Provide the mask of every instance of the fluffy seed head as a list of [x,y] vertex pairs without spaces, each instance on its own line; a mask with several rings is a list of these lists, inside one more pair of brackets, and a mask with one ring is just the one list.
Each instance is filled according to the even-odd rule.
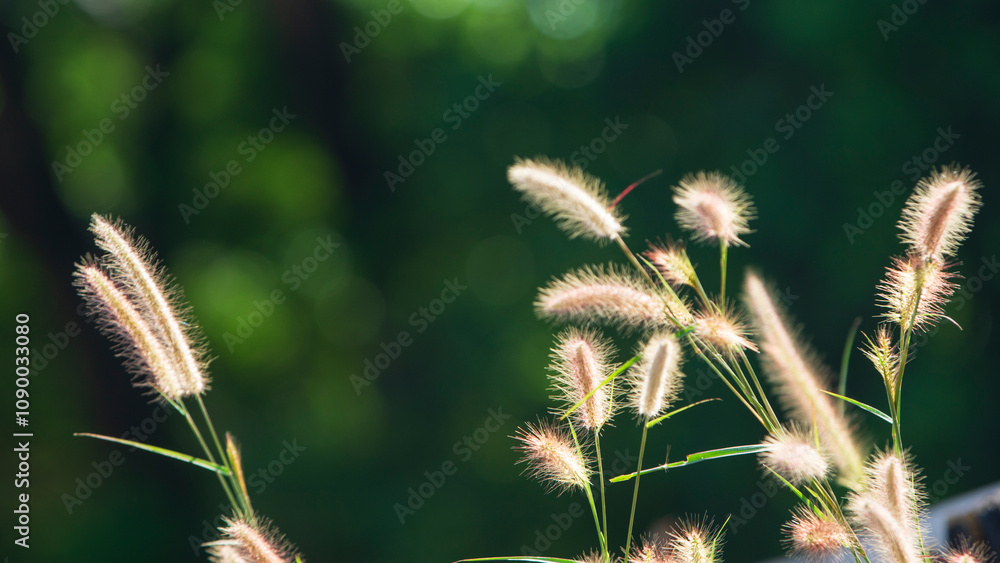
[[894,395],[895,391],[895,381],[899,365],[899,353],[898,348],[894,343],[890,331],[886,325],[882,324],[877,328],[874,340],[868,339],[868,343],[862,350],[866,357],[870,360],[884,380],[886,388]]
[[777,436],[768,436],[763,443],[767,448],[759,457],[760,463],[766,468],[774,471],[794,485],[798,486],[814,479],[823,479],[829,471],[829,464],[810,436],[796,429],[784,430]]
[[613,398],[608,386],[597,388],[610,372],[608,358],[612,351],[611,342],[592,330],[571,329],[559,335],[556,345],[552,351],[553,388],[556,393],[553,398],[563,404],[562,412],[566,411],[591,393],[590,398],[574,411],[572,416],[579,426],[592,430],[598,429],[611,419]]
[[192,323],[182,325],[181,319],[187,312],[186,307],[179,304],[180,289],[168,282],[167,276],[156,262],[148,244],[142,239],[135,236],[127,226],[120,222],[112,222],[97,214],[93,214],[90,229],[95,235],[98,246],[108,253],[106,265],[112,273],[115,280],[154,332],[166,351],[173,357],[173,361],[185,381],[185,388],[195,389],[198,395],[207,389],[206,363],[202,347],[198,345],[201,341]]
[[519,461],[527,464],[526,471],[551,489],[561,492],[577,487],[585,490],[589,485],[590,471],[586,460],[578,451],[570,435],[566,432],[558,429],[548,423],[542,422],[536,425],[527,424],[524,429],[519,429],[516,437],[520,442],[517,447],[525,456]]
[[901,457],[891,452],[884,452],[873,455],[865,470],[860,493],[852,496],[848,503],[848,508],[865,535],[869,536],[877,546],[879,552],[891,559],[901,561],[917,561],[921,557],[920,539],[923,535],[921,523],[922,495],[915,472],[907,456]]
[[943,550],[937,559],[941,563],[993,563],[995,558],[988,548],[984,544],[980,543],[972,544],[963,536],[959,541],[957,546]]
[[795,555],[799,555],[813,561],[832,559],[853,543],[853,534],[840,523],[833,520],[821,517],[803,507],[799,507],[795,512],[792,520],[785,524],[786,541],[790,552]]
[[672,560],[681,563],[716,563],[722,561],[721,539],[709,523],[692,519],[682,524],[671,533],[668,545]]
[[627,563],[668,563],[669,559],[669,554],[665,546],[658,542],[648,537],[644,537],[640,542],[634,543],[631,552],[627,557]]
[[252,524],[242,519],[232,519],[225,518],[226,527],[219,528],[223,535],[219,540],[205,544],[209,549],[212,561],[219,563],[288,563],[295,560],[295,554],[292,549],[282,537],[265,523]]
[[694,325],[697,336],[714,347],[717,351],[731,357],[737,354],[741,350],[750,350],[756,352],[759,348],[747,338],[748,329],[738,317],[734,309],[730,309],[723,312],[715,310],[695,314],[695,320]]
[[555,218],[556,222],[573,238],[580,236],[600,241],[612,240],[624,234],[626,230],[621,223],[624,218],[614,209],[610,209],[606,191],[601,181],[577,168],[570,168],[559,161],[535,160],[520,160],[508,169],[508,178],[513,187],[523,194],[524,198]]
[[863,489],[873,500],[887,509],[893,517],[908,524],[915,536],[919,531],[916,526],[922,505],[922,496],[917,475],[907,455],[901,457],[888,451],[875,454],[871,459],[866,469],[865,477],[862,483]]
[[650,244],[649,249],[643,254],[656,268],[665,281],[674,286],[686,285],[690,287],[697,287],[697,274],[683,244],[679,242],[668,242],[659,244]]
[[555,280],[541,290],[535,304],[537,314],[542,318],[565,322],[602,322],[616,326],[626,331],[642,328],[651,328],[671,326],[667,313],[677,317],[690,318],[686,305],[678,300],[669,308],[664,303],[664,298],[646,288],[641,281],[613,266],[606,268],[595,266],[581,269],[564,275],[562,279]]
[[787,327],[767,288],[756,274],[748,272],[745,283],[745,300],[753,318],[759,337],[767,377],[776,387],[785,409],[801,424],[808,428],[816,427],[824,451],[829,454],[838,468],[840,478],[848,484],[856,484],[860,477],[864,466],[862,454],[852,435],[848,422],[835,407],[831,398],[822,391],[829,377],[807,348],[794,337]]
[[956,275],[946,270],[947,266],[935,261],[925,261],[914,255],[904,258],[893,257],[893,265],[887,268],[886,277],[879,286],[879,305],[887,310],[882,316],[899,325],[904,332],[910,329],[917,332],[926,331],[946,316],[943,309],[958,286],[950,281]]
[[630,368],[630,382],[632,403],[639,417],[648,420],[654,418],[671,405],[682,387],[683,375],[679,369],[682,358],[681,349],[674,335],[670,333],[658,333],[649,339],[642,352],[642,360]]
[[191,386],[189,380],[180,373],[172,356],[167,352],[153,330],[132,303],[100,267],[88,260],[79,265],[75,274],[76,283],[90,313],[96,314],[101,330],[113,340],[119,356],[124,357],[126,367],[135,377],[136,384],[153,388],[165,398],[176,401],[186,396],[197,394],[203,390]]
[[751,200],[742,187],[730,178],[717,172],[686,175],[674,189],[675,194],[673,200],[678,207],[675,217],[681,227],[690,231],[694,239],[700,241],[718,241],[724,245],[747,245],[739,237],[751,232],[748,226],[750,220],[754,218],[755,211]]
[[870,540],[882,560],[900,563],[922,563],[919,540],[908,531],[905,522],[901,522],[896,518],[884,507],[868,496],[861,496],[854,499],[849,505],[854,521],[862,535]]
[[969,169],[951,165],[934,171],[928,176],[920,180],[905,205],[898,226],[901,230],[901,240],[910,247],[910,252],[922,260],[942,261],[946,257],[953,256],[971,228],[973,218],[981,204],[978,189],[982,186]]
[[602,554],[598,551],[594,550],[593,551],[586,553],[581,556],[575,561],[578,563],[604,563],[604,559]]

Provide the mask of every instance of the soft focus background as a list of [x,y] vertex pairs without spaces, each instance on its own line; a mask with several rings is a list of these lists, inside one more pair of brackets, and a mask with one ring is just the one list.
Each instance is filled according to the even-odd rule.
[[[185,292],[212,350],[213,390],[205,397],[217,425],[241,441],[255,504],[313,561],[447,562],[466,557],[519,554],[526,545],[551,556],[573,557],[596,546],[591,519],[560,516],[586,505],[581,495],[544,495],[541,486],[520,476],[510,434],[548,409],[545,369],[554,329],[533,317],[536,287],[573,266],[623,260],[617,249],[566,238],[549,219],[530,212],[506,183],[505,170],[517,155],[570,159],[605,180],[613,193],[657,168],[664,172],[623,200],[633,249],[677,232],[668,188],[690,171],[740,171],[760,210],[749,248],[732,252],[734,289],[750,264],[772,279],[820,356],[836,367],[852,319],[874,328],[874,290],[891,255],[902,252],[894,226],[906,194],[928,166],[956,161],[973,167],[984,183],[985,207],[959,257],[965,292],[948,311],[964,330],[944,322],[907,371],[905,434],[935,498],[946,498],[1000,479],[996,319],[1000,279],[993,276],[1000,237],[998,130],[1000,123],[1000,7],[994,2],[710,2],[622,2],[614,0],[213,0],[3,0],[0,11],[0,285],[0,355],[12,366],[14,314],[30,313],[36,373],[31,382],[31,550],[13,547],[13,373],[3,376],[2,548],[9,561],[205,561],[196,546],[210,537],[224,498],[215,479],[203,470],[141,452],[124,452],[124,463],[106,472],[115,445],[71,436],[75,431],[122,435],[134,427],[152,444],[195,452],[197,447],[181,419],[154,420],[160,413],[134,388],[103,337],[80,316],[70,277],[75,260],[96,249],[86,229],[91,212],[118,215],[148,238]],[[751,458],[735,458],[644,478],[637,526],[642,531],[687,514],[747,520],[727,535],[727,560],[750,561],[781,554],[778,528],[787,518],[792,495],[771,490]],[[726,390],[691,362],[686,399],[723,397],[651,432],[648,464],[701,450],[758,441],[762,431]],[[627,412],[605,436],[608,463],[616,474],[635,463],[639,433]],[[848,393],[880,407],[885,398],[873,369],[855,352]],[[609,486],[612,540],[623,541],[632,486]],[[857,416],[867,439],[885,445],[889,427],[869,416]],[[716,251],[693,247],[706,280],[717,285]],[[620,339],[623,361],[636,343]],[[944,478],[955,465],[965,468],[958,479]]]

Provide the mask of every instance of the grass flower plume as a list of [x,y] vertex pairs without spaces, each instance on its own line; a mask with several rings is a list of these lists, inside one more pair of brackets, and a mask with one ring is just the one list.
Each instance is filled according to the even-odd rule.
[[207,362],[193,323],[182,324],[187,308],[179,304],[179,289],[172,285],[156,262],[147,242],[133,234],[129,228],[120,222],[111,221],[94,213],[90,229],[95,235],[98,246],[107,252],[105,264],[131,301],[157,335],[164,347],[174,358],[174,363],[186,381],[185,386],[194,389],[200,394],[206,389],[207,378],[204,372]]
[[551,490],[564,491],[575,488],[588,489],[590,482],[590,471],[586,460],[574,444],[573,438],[567,433],[546,422],[541,422],[536,425],[527,424],[525,429],[520,429],[516,437],[520,442],[518,448],[524,455],[521,461],[527,464],[526,471],[545,485]]
[[[644,285],[641,280],[613,266],[606,268],[597,266],[584,268],[567,274],[540,290],[539,296],[535,304],[538,315],[543,318],[564,322],[602,322],[628,330],[659,327],[669,325],[666,316],[667,308],[662,297]],[[672,311],[681,316],[688,315],[685,305],[677,301]]]
[[863,458],[851,432],[849,424],[833,405],[832,398],[823,393],[825,377],[820,375],[816,362],[809,360],[811,354],[793,337],[763,282],[754,273],[748,273],[745,282],[746,302],[752,314],[759,334],[768,378],[776,385],[778,393],[786,408],[797,421],[811,428],[814,422],[825,450],[830,454],[840,471],[840,477],[849,483],[856,482],[860,477],[863,466]]
[[521,160],[508,169],[508,179],[515,189],[523,194],[527,200],[555,218],[558,224],[569,234],[570,238],[583,237],[605,242],[620,237],[626,230],[621,223],[624,218],[610,206],[604,186],[599,180],[577,168],[569,168],[564,163],[541,160]]
[[941,261],[954,255],[958,247],[971,228],[973,218],[981,204],[978,192],[981,185],[969,168],[962,169],[952,165],[931,172],[929,176],[920,180],[905,205],[898,225],[903,242],[909,246],[910,253],[921,260]]
[[[189,426],[204,454],[203,458],[144,443],[104,435],[85,433],[77,434],[124,445],[188,463],[215,474],[231,506],[232,514],[224,516],[227,526],[222,529],[223,539],[205,544],[213,561],[223,563],[301,563],[302,559],[253,510],[245,482],[240,452],[233,437],[227,433],[224,448],[201,397],[208,389],[204,346],[195,332],[195,323],[182,320],[190,315],[187,306],[181,303],[179,288],[170,283],[167,275],[157,263],[148,244],[122,223],[111,221],[95,214],[91,224],[98,246],[108,253],[99,259],[85,258],[77,267],[74,278],[89,312],[96,316],[98,327],[110,337],[137,385],[153,388],[162,400],[180,414]],[[189,408],[190,401],[195,404],[202,417],[202,423],[196,422]]]
[[805,484],[815,480],[823,479],[829,471],[829,465],[823,454],[817,448],[815,442],[811,437],[800,431],[793,429],[783,431],[777,436],[768,436],[763,443],[767,448],[760,456],[760,463],[766,468],[772,470],[791,483],[796,486]]
[[613,398],[608,388],[599,386],[609,371],[609,357],[612,351],[610,342],[592,330],[582,330],[574,328],[562,333],[552,351],[553,363],[553,387],[556,392],[554,398],[564,405],[562,412],[565,412],[589,395],[591,396],[573,412],[574,419],[579,426],[591,430],[597,430],[612,418]]
[[85,299],[89,313],[96,314],[100,328],[115,342],[119,355],[125,359],[126,366],[135,377],[137,385],[150,387],[169,400],[176,402],[184,397],[204,392],[204,385],[192,384],[191,380],[183,375],[173,355],[168,354],[155,332],[131,302],[108,276],[102,268],[89,262],[79,265],[75,275],[81,294]]
[[683,375],[679,369],[682,357],[679,343],[671,333],[661,333],[650,338],[642,352],[643,361],[633,368],[631,377],[632,387],[632,403],[638,415],[647,420],[654,418],[673,403],[682,387]]
[[801,506],[796,508],[793,519],[785,524],[786,542],[790,552],[794,555],[800,555],[811,561],[834,560],[844,549],[852,545],[853,533],[841,523],[831,519],[822,517]]
[[696,174],[685,176],[674,189],[675,194],[673,200],[678,207],[676,218],[681,227],[691,232],[695,241],[717,241],[726,246],[747,245],[740,237],[751,232],[749,228],[749,221],[754,218],[755,210],[751,200],[742,187],[728,177],[716,172],[707,173],[701,172]]
[[944,266],[935,261],[925,262],[912,255],[906,258],[893,258],[893,265],[887,269],[886,277],[879,286],[879,305],[887,309],[883,316],[890,321],[899,325],[904,332],[912,330],[918,332],[927,331],[945,317],[944,307],[958,286],[950,281],[956,275],[947,271]]
[[285,542],[265,525],[259,524],[255,525],[245,521],[226,519],[226,526],[220,529],[222,533],[222,539],[207,544],[213,561],[220,563],[289,563],[295,560],[294,554],[289,553],[289,549]]

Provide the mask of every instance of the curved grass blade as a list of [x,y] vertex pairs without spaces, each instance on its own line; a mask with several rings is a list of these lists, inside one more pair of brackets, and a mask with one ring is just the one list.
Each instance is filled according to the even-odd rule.
[[766,445],[758,444],[750,445],[736,446],[701,452],[688,455],[685,460],[666,464],[643,470],[641,472],[622,475],[611,479],[611,482],[620,482],[630,480],[636,476],[653,472],[659,470],[665,470],[694,464],[703,461],[728,457],[758,453],[766,449]]
[[855,405],[867,411],[892,424],[893,422],[891,417],[876,408],[845,396],[821,389],[824,392],[832,396]]
[[[849,331],[842,357],[841,368],[838,389],[839,395],[846,395],[846,387],[848,372],[848,367],[853,345],[855,339],[860,325],[862,321],[861,317],[856,317]],[[840,404],[839,412],[843,417],[845,405]]]
[[223,475],[228,476],[229,472],[224,466],[190,455],[138,442],[101,435],[88,433],[74,433],[74,436],[84,436],[121,444],[151,452],[167,457],[190,463],[194,465],[214,472]]
[[613,380],[642,357],[637,354],[609,375],[601,384],[597,386],[564,413],[560,416],[560,420],[564,420],[583,404],[598,390]]
[[722,400],[719,398],[711,398],[699,401],[674,410],[666,414],[652,420],[645,425],[649,428],[683,411],[701,404],[713,401]]

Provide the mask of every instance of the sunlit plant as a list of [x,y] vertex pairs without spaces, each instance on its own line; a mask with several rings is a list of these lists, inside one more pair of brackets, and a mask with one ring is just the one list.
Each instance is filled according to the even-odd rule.
[[[725,521],[719,527],[704,519],[689,519],[664,538],[632,538],[641,476],[705,461],[740,455],[756,455],[761,468],[799,500],[782,532],[789,552],[813,559],[833,558],[911,563],[929,560],[979,562],[990,560],[981,547],[962,545],[943,550],[931,544],[924,528],[925,496],[917,469],[903,443],[901,388],[913,337],[947,319],[944,308],[955,289],[952,260],[980,205],[979,184],[972,172],[954,165],[935,170],[919,182],[905,205],[899,225],[906,253],[893,259],[877,292],[882,318],[862,349],[884,382],[889,413],[845,396],[847,365],[858,325],[850,329],[836,393],[829,388],[834,378],[790,324],[766,282],[753,270],[744,274],[742,306],[726,297],[728,248],[745,246],[756,210],[744,188],[723,174],[701,172],[683,177],[673,189],[677,224],[696,243],[718,246],[721,283],[716,293],[708,292],[681,242],[658,243],[637,256],[626,243],[620,200],[635,184],[611,202],[602,181],[556,161],[519,159],[508,171],[508,180],[527,200],[552,216],[569,235],[618,245],[630,265],[584,266],[542,287],[535,305],[539,318],[572,326],[557,335],[551,370],[557,405],[552,419],[525,426],[516,437],[528,473],[556,492],[583,492],[591,509],[598,541],[578,559],[532,556],[490,557],[464,561],[531,561],[549,563],[703,563],[721,561]],[[764,429],[760,443],[704,451],[653,467],[643,467],[648,429],[709,400],[677,406],[685,361],[706,364]],[[638,465],[634,472],[607,480],[602,457],[601,434],[618,411],[629,409],[641,427]],[[627,533],[615,544],[609,536],[605,482],[634,481]],[[865,411],[872,421],[891,424],[891,443],[881,449],[862,442],[844,413],[847,404]],[[611,327],[624,336],[639,335],[635,355],[617,364],[615,348],[599,327]]]
[[[90,314],[95,315],[100,328],[113,342],[136,386],[148,389],[155,399],[176,410],[185,420],[202,448],[204,458],[125,439],[87,433],[78,434],[125,445],[189,463],[215,473],[233,511],[224,516],[225,526],[219,529],[220,539],[205,544],[212,560],[221,563],[284,563],[303,560],[265,518],[254,511],[249,498],[238,447],[233,437],[227,433],[223,447],[202,398],[209,388],[207,350],[193,320],[188,306],[182,302],[180,290],[156,260],[149,244],[121,222],[111,221],[95,213],[91,225],[97,244],[105,253],[99,257],[86,256],[77,268],[74,278]],[[201,415],[200,425],[192,415],[192,407]]]

